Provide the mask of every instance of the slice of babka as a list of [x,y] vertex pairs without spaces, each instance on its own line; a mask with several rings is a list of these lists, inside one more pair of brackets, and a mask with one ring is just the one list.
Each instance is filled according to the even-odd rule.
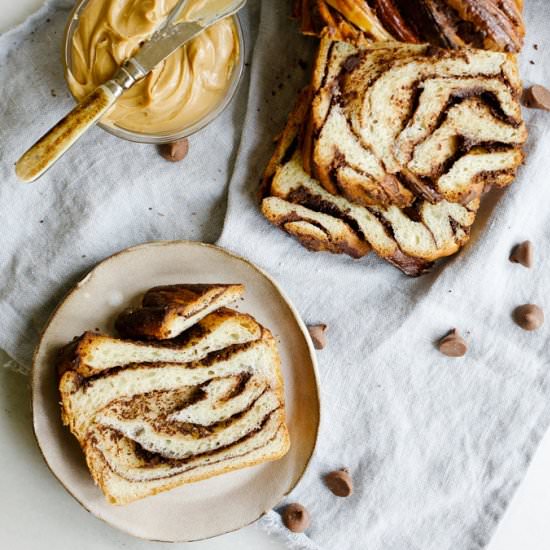
[[299,20],[301,31],[308,35],[319,35],[327,31],[334,39],[353,42],[397,41],[411,43],[427,43],[451,49],[468,46],[498,51],[519,51],[523,43],[525,32],[522,15],[523,0],[304,0],[294,0],[293,15]]
[[261,326],[249,315],[225,308],[220,308],[207,316],[175,338],[161,342],[151,340],[145,341],[125,340],[94,332],[87,332],[66,346],[62,352],[59,364],[60,375],[67,370],[72,370],[81,375],[87,377],[99,374],[105,370],[134,363],[144,363],[165,362],[182,363],[200,360],[210,353],[217,351],[232,345],[242,344],[261,338]]
[[401,209],[394,205],[385,207],[373,205],[362,206],[341,196],[330,193],[304,170],[299,142],[300,117],[305,116],[310,95],[306,90],[301,96],[277,144],[275,152],[264,175],[261,190],[261,209],[265,217],[272,223],[298,239],[307,248],[315,251],[324,250],[337,253],[344,253],[356,258],[363,256],[372,248],[377,254],[411,276],[417,276],[429,269],[434,261],[457,252],[469,239],[470,228],[474,221],[479,205],[479,198],[463,204],[442,200],[434,204],[418,196],[410,206]]
[[468,204],[492,186],[502,187],[510,184],[523,160],[522,146],[528,135],[522,119],[519,99],[521,88],[515,57],[510,54],[477,50],[442,50],[426,45],[402,45],[397,43],[360,47],[323,37],[321,41],[313,76],[310,112],[304,126],[302,156],[306,171],[328,191],[364,206],[396,206],[403,208],[412,205],[419,197],[433,204],[444,201]]
[[237,284],[178,284],[152,288],[144,294],[141,308],[131,308],[120,314],[116,321],[116,327],[119,333],[124,337],[139,339],[151,339],[162,340],[174,338],[212,312],[235,301],[243,295],[244,291],[243,285]]
[[277,345],[271,333],[248,315],[221,309],[205,317],[200,323],[204,326],[195,332],[193,327],[176,339],[156,342],[135,342],[87,333],[60,356],[59,381],[62,419],[80,443],[93,478],[112,504],[124,504],[185,484],[234,470],[277,459],[285,455],[290,445],[285,415],[283,382]]

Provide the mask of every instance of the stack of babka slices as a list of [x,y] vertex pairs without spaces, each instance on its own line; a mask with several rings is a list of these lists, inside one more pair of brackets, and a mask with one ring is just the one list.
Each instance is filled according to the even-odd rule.
[[251,316],[223,307],[243,295],[243,285],[210,285],[187,284],[153,288],[144,294],[142,307],[122,312],[115,324],[122,339],[88,331],[63,349],[58,363],[62,418],[80,443],[93,478],[111,503],[124,504],[187,483],[282,457],[289,450],[289,438],[285,420],[284,399],[279,357],[274,337]]
[[527,136],[520,109],[521,84],[514,54],[473,49],[442,49],[432,45],[389,42],[367,45],[335,41],[325,32],[321,39],[310,86],[303,91],[282,135],[264,176],[262,187],[262,211],[267,219],[298,239],[309,249],[345,253],[357,259],[372,250],[407,274],[415,277],[429,269],[435,260],[455,253],[466,243],[483,194],[491,187],[503,187],[511,183],[523,159],[522,146]]

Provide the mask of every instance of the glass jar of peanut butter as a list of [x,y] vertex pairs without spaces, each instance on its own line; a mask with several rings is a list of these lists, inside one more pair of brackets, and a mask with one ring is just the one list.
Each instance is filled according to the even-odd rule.
[[[238,17],[234,16],[218,22],[189,43],[181,47],[160,64],[149,74],[121,96],[99,123],[103,129],[121,138],[144,143],[168,143],[189,136],[202,128],[218,116],[231,100],[237,88],[244,66],[244,40]],[[76,100],[80,100],[113,75],[118,67],[139,48],[141,42],[148,39],[162,23],[176,4],[178,0],[82,0],[75,6],[66,28],[65,39],[65,75],[71,93]],[[193,11],[201,9],[207,0],[189,0],[180,20],[192,19]]]

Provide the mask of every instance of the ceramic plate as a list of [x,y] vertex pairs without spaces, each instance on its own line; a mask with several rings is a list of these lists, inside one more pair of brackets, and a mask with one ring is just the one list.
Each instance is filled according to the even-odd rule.
[[[247,261],[215,246],[192,242],[177,241],[150,243],[125,250],[103,261],[70,292],[51,317],[35,354],[33,369],[33,423],[38,443],[51,470],[68,491],[91,513],[115,527],[140,538],[165,541],[190,541],[207,538],[238,529],[254,521],[278,503],[300,480],[314,450],[319,422],[319,398],[314,351],[305,327],[291,303],[268,275]],[[113,334],[113,321],[117,314],[153,285],[196,283],[244,283],[246,287],[245,299],[236,306],[240,311],[249,313],[272,331],[277,339],[282,360],[291,448],[283,459],[198,482],[124,506],[109,505],[92,480],[76,440],[61,423],[54,365],[56,350],[86,330],[97,329]]]

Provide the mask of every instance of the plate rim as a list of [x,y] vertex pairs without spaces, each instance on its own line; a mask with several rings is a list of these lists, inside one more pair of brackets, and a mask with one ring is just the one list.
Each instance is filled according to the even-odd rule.
[[294,483],[283,493],[281,500],[294,490],[304,477],[310,466],[319,441],[319,435],[322,418],[321,395],[317,357],[313,343],[306,326],[295,306],[274,278],[264,270],[248,259],[225,248],[214,244],[184,239],[174,240],[152,240],[125,248],[114,253],[97,262],[87,273],[72,286],[56,305],[40,332],[39,339],[33,353],[30,377],[31,397],[32,432],[41,456],[50,472],[70,496],[87,512],[97,519],[117,530],[138,539],[153,542],[178,543],[188,543],[211,539],[238,531],[255,523],[271,510],[265,510],[253,520],[223,532],[199,538],[171,539],[152,539],[135,534],[124,528],[114,524],[105,517],[101,517],[90,510],[71,490],[58,476],[50,464],[40,442],[37,432],[36,423],[35,394],[37,385],[38,359],[46,333],[61,308],[73,295],[93,274],[96,270],[124,255],[142,248],[152,248],[156,246],[188,245],[212,249],[244,263],[269,281],[279,294],[288,307],[300,330],[305,340],[311,362],[315,387],[317,418],[313,443],[311,452],[300,474]]

